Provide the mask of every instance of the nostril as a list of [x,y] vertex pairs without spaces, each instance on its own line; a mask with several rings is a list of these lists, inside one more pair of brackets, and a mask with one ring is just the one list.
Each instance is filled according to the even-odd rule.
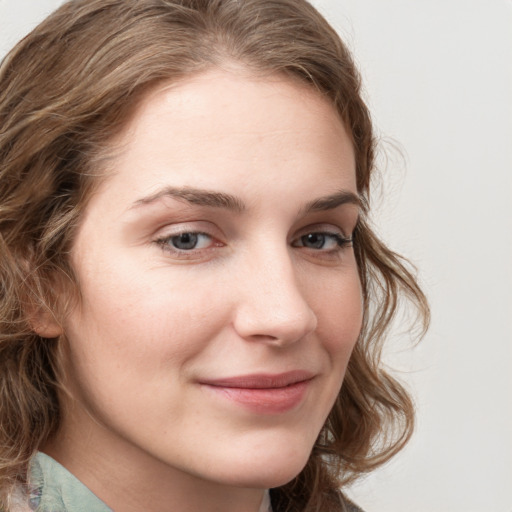
[[261,334],[255,334],[250,337],[257,341],[263,341],[268,340],[272,341],[273,340],[277,340],[278,338],[274,336],[267,335]]

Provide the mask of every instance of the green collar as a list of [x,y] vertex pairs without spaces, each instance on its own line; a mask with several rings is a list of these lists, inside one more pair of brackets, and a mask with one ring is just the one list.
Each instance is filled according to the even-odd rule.
[[61,465],[49,456],[40,452],[32,459],[30,471],[30,494],[29,501],[31,509],[40,512],[112,512],[112,510],[96,496],[82,483]]

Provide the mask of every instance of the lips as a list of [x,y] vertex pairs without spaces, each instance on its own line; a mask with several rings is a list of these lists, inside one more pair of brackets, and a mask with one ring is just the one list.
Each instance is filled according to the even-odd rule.
[[299,370],[278,374],[255,374],[208,380],[199,382],[203,388],[221,398],[241,406],[245,409],[258,414],[277,414],[286,412],[298,406],[304,399],[307,391],[314,376],[311,372]]

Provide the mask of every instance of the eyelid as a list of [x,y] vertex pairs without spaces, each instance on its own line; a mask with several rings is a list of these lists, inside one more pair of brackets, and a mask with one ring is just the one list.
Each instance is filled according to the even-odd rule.
[[316,223],[305,226],[298,230],[294,236],[294,240],[309,233],[321,233],[335,235],[339,236],[345,239],[351,239],[353,235],[353,230],[347,230],[337,224],[328,222],[327,223]]
[[159,228],[154,235],[154,238],[166,238],[178,235],[184,233],[196,233],[206,235],[215,238],[223,238],[223,234],[216,225],[209,221],[201,220],[195,220],[187,221],[172,222],[164,225]]

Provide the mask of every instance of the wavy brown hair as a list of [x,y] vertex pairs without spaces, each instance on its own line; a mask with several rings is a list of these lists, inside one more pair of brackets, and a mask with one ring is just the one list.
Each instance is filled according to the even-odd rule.
[[390,326],[405,298],[416,309],[420,326],[427,326],[428,304],[406,262],[384,245],[372,231],[368,216],[370,183],[374,166],[375,143],[369,111],[362,100],[360,78],[347,48],[322,16],[304,0],[73,0],[64,4],[15,47],[0,67],[0,492],[5,508],[13,484],[26,482],[29,458],[55,433],[59,425],[58,372],[55,363],[60,340],[38,337],[31,320],[34,311],[44,310],[59,316],[51,286],[60,278],[76,284],[68,257],[78,223],[91,192],[101,179],[101,169],[112,139],[126,123],[144,93],[161,81],[175,81],[231,61],[262,74],[282,74],[308,84],[331,101],[350,133],[355,151],[357,186],[365,207],[355,233],[355,247],[364,299],[363,329],[350,361],[343,387],[303,471],[289,484],[271,491],[275,511],[340,511],[346,508],[339,487],[385,462],[405,445],[413,429],[413,404],[403,387],[381,367],[381,349]]

